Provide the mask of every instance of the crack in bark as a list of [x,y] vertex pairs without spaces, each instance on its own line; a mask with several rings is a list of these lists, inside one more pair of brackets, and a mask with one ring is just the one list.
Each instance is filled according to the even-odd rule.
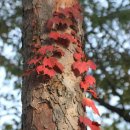
[[[63,114],[64,114],[64,118],[65,116],[66,118],[73,130],[75,130],[70,122],[70,121],[65,114],[63,108],[62,110],[62,106],[58,100],[57,101],[61,109]],[[56,97],[54,95],[54,94],[52,94],[54,98]],[[57,99],[55,99],[55,100],[56,100]]]

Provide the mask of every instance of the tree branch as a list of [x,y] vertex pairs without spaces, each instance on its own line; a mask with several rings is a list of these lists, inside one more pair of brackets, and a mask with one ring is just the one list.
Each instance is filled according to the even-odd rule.
[[130,122],[130,117],[128,111],[120,108],[115,107],[107,103],[102,99],[98,99],[100,98],[94,100],[96,100],[96,101],[107,108],[113,112],[117,113],[119,115],[123,118],[124,118],[125,121]]
[[95,21],[95,23],[100,23],[96,25],[101,25],[105,23],[107,20],[111,20],[115,18],[119,18],[119,20],[124,22],[125,20],[126,22],[130,21],[130,16],[129,18],[130,14],[130,9],[126,9],[124,10],[120,10],[113,12],[112,12],[105,16],[99,16],[96,14],[94,14],[90,16],[88,16],[88,13],[85,13],[83,14],[91,19],[91,21]]

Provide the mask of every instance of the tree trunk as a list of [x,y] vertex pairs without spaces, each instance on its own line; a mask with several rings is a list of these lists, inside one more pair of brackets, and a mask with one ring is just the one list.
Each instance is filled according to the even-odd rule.
[[[65,52],[65,54],[60,60],[64,67],[64,71],[62,74],[58,74],[47,82],[42,81],[34,72],[29,76],[23,76],[22,97],[22,130],[84,130],[85,128],[79,124],[79,116],[84,114],[84,112],[81,104],[82,96],[82,92],[79,86],[80,81],[82,77],[76,77],[71,69],[72,64],[74,61],[73,56],[75,45],[71,43],[68,49],[63,48]],[[44,40],[48,35],[45,28],[45,22],[52,17],[52,13],[57,9],[62,6],[63,8],[71,6],[78,1],[72,0],[23,0],[23,52],[24,66],[23,64],[24,71],[27,67],[26,63],[31,56],[30,53],[31,51],[29,46],[31,45],[34,35],[39,35],[39,41],[44,45]],[[82,31],[82,23],[79,23],[79,31],[77,35],[81,37],[83,36]],[[33,25],[36,24],[36,27]]]

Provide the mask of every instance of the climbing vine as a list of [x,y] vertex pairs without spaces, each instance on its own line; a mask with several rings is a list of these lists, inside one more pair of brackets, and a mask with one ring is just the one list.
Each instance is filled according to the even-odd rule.
[[[73,54],[74,62],[71,67],[76,77],[77,76],[82,76],[82,79],[80,83],[80,86],[83,91],[84,95],[84,97],[82,101],[82,104],[84,108],[89,107],[92,109],[94,114],[100,115],[93,101],[89,98],[85,96],[87,92],[88,93],[90,94],[95,98],[97,98],[96,88],[95,87],[96,82],[95,78],[91,75],[87,74],[87,73],[90,69],[92,70],[96,70],[96,66],[94,62],[92,60],[88,60],[83,50],[84,48],[81,37],[78,33],[79,31],[78,24],[83,21],[83,18],[81,14],[81,9],[79,5],[80,4],[76,4],[71,7],[61,8],[54,12],[52,18],[49,19],[46,23],[46,29],[48,33],[48,37],[46,38],[46,42],[43,46],[42,44],[42,40],[38,35],[34,35],[33,38],[32,44],[30,46],[32,51],[31,54],[31,58],[28,60],[27,65],[28,63],[28,68],[25,73],[25,75],[29,75],[31,73],[35,73],[39,76],[43,76],[44,80],[52,78],[57,74],[59,73],[60,74],[64,72],[64,66],[60,63],[59,59],[63,57],[65,54],[64,50],[68,48],[71,44],[73,44],[75,49],[74,50]],[[93,121],[87,117],[87,115],[83,116],[79,116],[79,122],[85,124],[83,125],[88,126],[93,130],[99,130],[100,125],[97,121],[93,120]],[[33,22],[31,26],[35,27],[35,22]]]

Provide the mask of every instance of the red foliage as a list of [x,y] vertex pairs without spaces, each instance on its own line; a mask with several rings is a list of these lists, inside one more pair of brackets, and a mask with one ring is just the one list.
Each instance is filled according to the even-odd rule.
[[85,78],[85,82],[89,83],[90,86],[93,86],[96,82],[95,78],[91,75],[87,75]]
[[57,59],[53,57],[46,58],[46,56],[43,60],[43,65],[46,67],[53,68],[55,65],[57,61]]
[[36,65],[41,59],[41,58],[34,57],[34,58],[28,61],[27,64],[31,65],[32,64]]
[[58,62],[58,61],[55,57],[51,57],[49,58],[44,58],[43,63],[44,66],[46,67],[53,68],[57,68],[60,72],[64,72],[63,71],[64,68],[62,64]]
[[49,76],[50,77],[51,77],[55,76],[56,72],[62,73],[64,68],[62,64],[58,62],[56,58],[55,57],[51,57],[47,58],[45,57],[43,60],[43,64],[36,67],[36,72],[39,74],[45,74]]
[[80,122],[84,124],[86,127],[88,125],[91,129],[92,130],[100,130],[100,127],[99,126],[101,125],[96,122],[91,121],[90,119],[86,117],[80,116],[79,121],[80,119]]
[[96,91],[93,89],[91,89],[89,90],[86,91],[92,94],[91,95],[95,98],[98,98],[97,95]]
[[77,39],[76,39],[70,34],[66,33],[52,32],[49,34],[49,38],[53,39],[57,41],[60,39],[66,39],[70,42],[75,43],[77,43]]
[[84,91],[87,91],[90,86],[89,83],[82,81],[80,82],[80,86],[83,90],[84,88]]
[[[57,71],[57,73],[62,73],[64,68],[64,66],[57,60],[61,57],[65,55],[64,51],[57,45],[61,45],[64,47],[68,47],[70,43],[74,43],[75,52],[73,55],[73,57],[75,61],[72,65],[72,69],[74,72],[76,76],[78,76],[88,71],[89,68],[93,69],[91,70],[96,70],[96,65],[93,61],[89,60],[86,63],[86,57],[84,52],[83,52],[81,40],[77,34],[78,32],[78,22],[83,20],[83,18],[81,14],[81,9],[79,3],[71,7],[63,8],[58,9],[58,11],[54,13],[52,18],[47,21],[46,26],[47,27],[47,31],[49,31],[48,39],[47,39],[51,44],[53,43],[54,45],[42,45],[41,46],[42,42],[38,35],[33,36],[33,44],[31,44],[32,54],[35,56],[30,60],[26,63],[30,66],[32,65],[34,69],[27,70],[24,75],[27,75],[35,71],[39,75],[43,75],[41,76],[46,77],[46,75],[51,78],[55,76]],[[97,94],[95,90],[95,85],[96,81],[94,77],[90,75],[88,75],[84,77],[84,78],[80,83],[80,87],[85,91],[91,93],[93,97],[97,98]],[[86,117],[82,117],[81,115],[80,120],[80,122],[84,124],[85,126],[88,125],[91,129],[92,130],[100,130],[99,125],[97,122],[93,122],[89,119]],[[85,98],[84,98],[82,102],[83,106],[87,106],[92,108],[95,113],[99,115],[98,109],[96,107],[94,103],[91,99]],[[32,22],[32,27],[35,27],[36,21]],[[69,31],[65,31],[68,29],[69,27]]]
[[85,54],[82,52],[79,53],[75,52],[74,55],[73,55],[75,60],[77,61],[85,58]]
[[82,89],[83,87],[84,91],[87,91],[91,85],[92,87],[96,82],[95,78],[93,76],[89,75],[87,75],[83,81],[81,81],[80,85]]
[[36,70],[38,74],[42,74],[47,75],[51,78],[51,77],[55,76],[55,71],[53,69],[49,69],[44,66],[45,65],[39,65],[41,66],[37,66]]
[[64,68],[64,67],[61,63],[57,62],[56,63],[54,67],[54,68],[57,72],[62,73]]
[[57,16],[54,17],[48,20],[47,24],[47,28],[50,29],[52,28],[53,24],[59,25],[60,24],[69,26],[73,25],[72,21],[70,19],[62,18],[61,18]]
[[72,64],[72,68],[76,76],[77,76],[87,71],[88,71],[87,63],[83,61],[84,62],[78,61],[77,61]]
[[80,60],[82,57],[83,56],[79,53],[74,53],[74,55],[73,55],[75,60]]
[[74,18],[76,21],[77,19],[82,20],[83,18],[81,15],[81,9],[79,5],[80,4],[77,4],[72,7],[64,8],[66,9],[61,8],[60,7],[59,12],[65,16],[70,18]]
[[91,99],[87,98],[83,98],[82,102],[83,106],[86,106],[91,107],[96,114],[100,115],[98,110],[95,105],[95,104]]
[[44,55],[48,52],[53,52],[54,47],[51,45],[44,45],[46,46],[41,46],[39,50],[38,49],[38,53],[41,53],[39,54]]
[[[55,72],[62,73],[64,68],[62,64],[58,62],[58,60],[54,57],[52,56],[58,56],[60,57],[64,55],[64,53],[59,47],[50,45],[44,45],[46,46],[41,46],[40,49],[38,45],[38,50],[34,52],[34,56],[35,55],[32,59],[27,62],[28,65],[34,64],[35,66],[33,67],[36,67],[28,72],[29,71],[24,72],[27,74],[25,75],[32,73],[30,72],[36,70],[37,74],[48,75],[50,77],[52,77],[57,73]],[[35,45],[32,45],[33,48],[35,48]],[[51,55],[49,54],[50,52],[51,54]],[[37,43],[36,46],[37,48]]]
[[92,60],[88,60],[87,63],[87,64],[91,69],[96,70],[96,65]]

